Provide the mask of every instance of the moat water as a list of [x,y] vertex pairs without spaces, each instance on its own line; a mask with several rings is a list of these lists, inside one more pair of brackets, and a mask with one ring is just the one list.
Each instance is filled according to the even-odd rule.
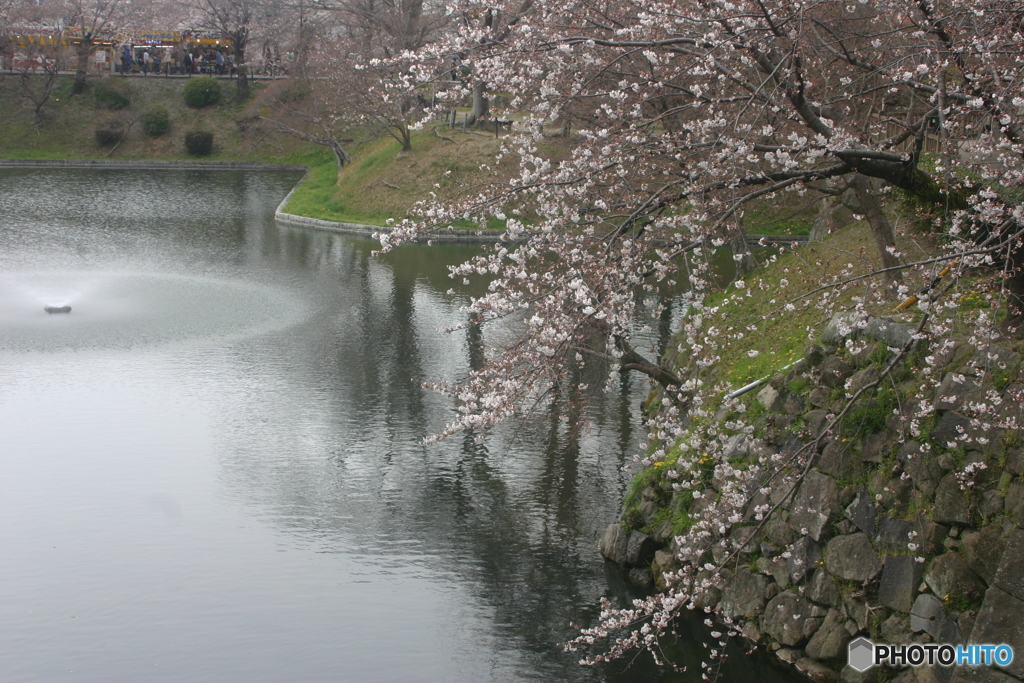
[[[486,345],[508,336],[510,329],[439,333],[465,320],[464,305],[483,284],[452,288],[446,268],[472,254],[476,247],[411,245],[379,257],[373,241],[276,224],[272,212],[299,176],[278,172],[4,170],[0,179],[0,679],[13,681],[697,681],[706,633],[698,618],[681,623],[683,637],[671,647],[687,673],[659,670],[645,657],[597,669],[580,667],[559,645],[574,634],[569,622],[593,624],[599,597],[629,600],[631,591],[595,551],[597,537],[615,515],[629,476],[623,470],[643,441],[638,406],[648,387],[642,378],[623,376],[610,394],[596,395],[582,411],[571,403],[538,413],[479,442],[469,436],[423,445],[453,415],[449,401],[420,387],[424,380],[455,379],[467,373]],[[735,648],[720,681],[783,680],[764,660]],[[73,307],[68,315],[47,315],[45,305]],[[589,384],[602,385],[603,370]]]

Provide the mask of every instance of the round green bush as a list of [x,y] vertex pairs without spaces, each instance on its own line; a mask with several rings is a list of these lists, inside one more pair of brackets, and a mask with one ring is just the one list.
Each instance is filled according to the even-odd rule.
[[190,131],[186,133],[184,141],[186,150],[191,154],[195,156],[207,156],[212,152],[213,146],[213,133],[206,131]]
[[183,90],[184,100],[187,105],[194,108],[201,108],[216,103],[220,97],[221,85],[214,77],[204,76],[189,79]]
[[119,110],[128,106],[131,102],[132,96],[131,87],[125,79],[119,78],[106,78],[97,82],[93,87],[93,97],[98,107],[110,110]]
[[121,140],[124,134],[124,127],[117,123],[105,123],[98,126],[95,130],[95,138],[97,143],[103,147],[112,146]]
[[140,121],[144,132],[147,136],[156,137],[164,134],[170,129],[170,121],[168,112],[165,106],[153,106],[146,111],[141,117]]

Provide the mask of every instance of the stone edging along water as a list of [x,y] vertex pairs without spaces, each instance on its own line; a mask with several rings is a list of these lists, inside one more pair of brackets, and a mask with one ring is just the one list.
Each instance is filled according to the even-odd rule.
[[256,162],[204,161],[172,160],[168,161],[148,160],[46,160],[24,159],[0,159],[0,168],[27,168],[54,169],[69,168],[73,169],[90,168],[153,170],[262,170],[307,171],[307,166]]
[[[280,222],[292,225],[341,233],[362,235],[371,237],[376,233],[390,233],[394,228],[384,226],[327,220],[295,215],[285,212],[284,208],[290,200],[295,191],[302,185],[308,176],[304,176],[286,196],[279,205],[275,213],[275,219]],[[416,242],[444,242],[479,243],[500,241],[504,233],[486,234],[477,231],[461,230],[450,230],[429,233],[416,238]]]
[[[156,170],[272,170],[309,172],[308,166],[257,162],[209,161],[103,160],[62,160],[0,159],[0,168],[69,168],[73,169],[90,168]],[[312,218],[288,213],[283,210],[293,194],[306,179],[305,174],[275,210],[275,220],[286,224],[340,233],[364,235],[371,238],[374,233],[387,233],[393,230],[389,227]],[[416,238],[418,242],[449,242],[478,243],[499,241],[504,233],[488,234],[467,230],[450,230],[436,232]]]

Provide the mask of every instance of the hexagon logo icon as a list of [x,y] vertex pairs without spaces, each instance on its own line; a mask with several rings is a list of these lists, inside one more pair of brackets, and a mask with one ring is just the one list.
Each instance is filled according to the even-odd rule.
[[848,644],[848,662],[849,666],[859,672],[863,672],[873,666],[874,662],[874,646],[871,641],[863,637],[859,637]]

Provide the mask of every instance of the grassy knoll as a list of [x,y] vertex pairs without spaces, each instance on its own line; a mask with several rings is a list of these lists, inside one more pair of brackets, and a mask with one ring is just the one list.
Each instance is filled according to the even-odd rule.
[[[182,90],[188,78],[134,77],[126,79],[132,98],[132,105],[114,112],[97,105],[91,93],[80,96],[70,96],[72,78],[62,76],[49,102],[42,108],[42,119],[38,126],[34,121],[31,102],[23,96],[24,91],[17,75],[0,74],[0,98],[5,103],[0,109],[0,157],[15,159],[144,159],[167,160],[193,159],[184,149],[183,140],[186,132],[194,129],[214,132],[214,152],[202,159],[217,161],[249,161],[307,163],[314,146],[292,138],[269,135],[254,124],[248,105],[233,102],[234,83],[221,80],[222,96],[219,103],[200,109],[185,106]],[[166,134],[155,137],[146,136],[138,117],[153,106],[167,107],[171,127]],[[126,126],[135,120],[122,144],[113,152],[97,143],[95,131],[98,126],[109,124]]]
[[493,159],[500,142],[493,137],[476,132],[445,134],[454,141],[444,140],[427,131],[413,133],[413,150],[403,153],[398,142],[390,138],[383,138],[352,149],[353,161],[342,170],[340,181],[336,185],[337,175],[331,155],[325,150],[320,153],[306,180],[293,196],[286,209],[291,213],[325,219],[383,225],[388,218],[404,218],[417,201],[434,192],[453,192],[472,183],[479,175],[479,166]]
[[[735,285],[710,297],[707,304],[721,308],[712,322],[730,332],[743,331],[744,337],[733,341],[719,353],[721,360],[717,365],[717,379],[725,381],[735,388],[775,372],[803,355],[810,329],[820,330],[829,317],[825,310],[817,306],[817,295],[794,302],[797,297],[824,284],[844,279],[846,271],[865,272],[879,267],[880,259],[868,226],[862,222],[856,222],[816,243],[782,254],[775,261],[749,273],[742,279],[742,287]],[[849,304],[856,296],[871,301],[868,282],[845,291],[837,301]],[[922,235],[915,240],[908,240],[908,259],[926,258],[929,254]],[[868,303],[867,308],[872,314],[889,316],[898,301],[888,301],[883,304]],[[914,308],[901,315],[908,322],[917,314]],[[783,308],[793,301],[793,311]],[[915,290],[921,285],[908,280]]]

